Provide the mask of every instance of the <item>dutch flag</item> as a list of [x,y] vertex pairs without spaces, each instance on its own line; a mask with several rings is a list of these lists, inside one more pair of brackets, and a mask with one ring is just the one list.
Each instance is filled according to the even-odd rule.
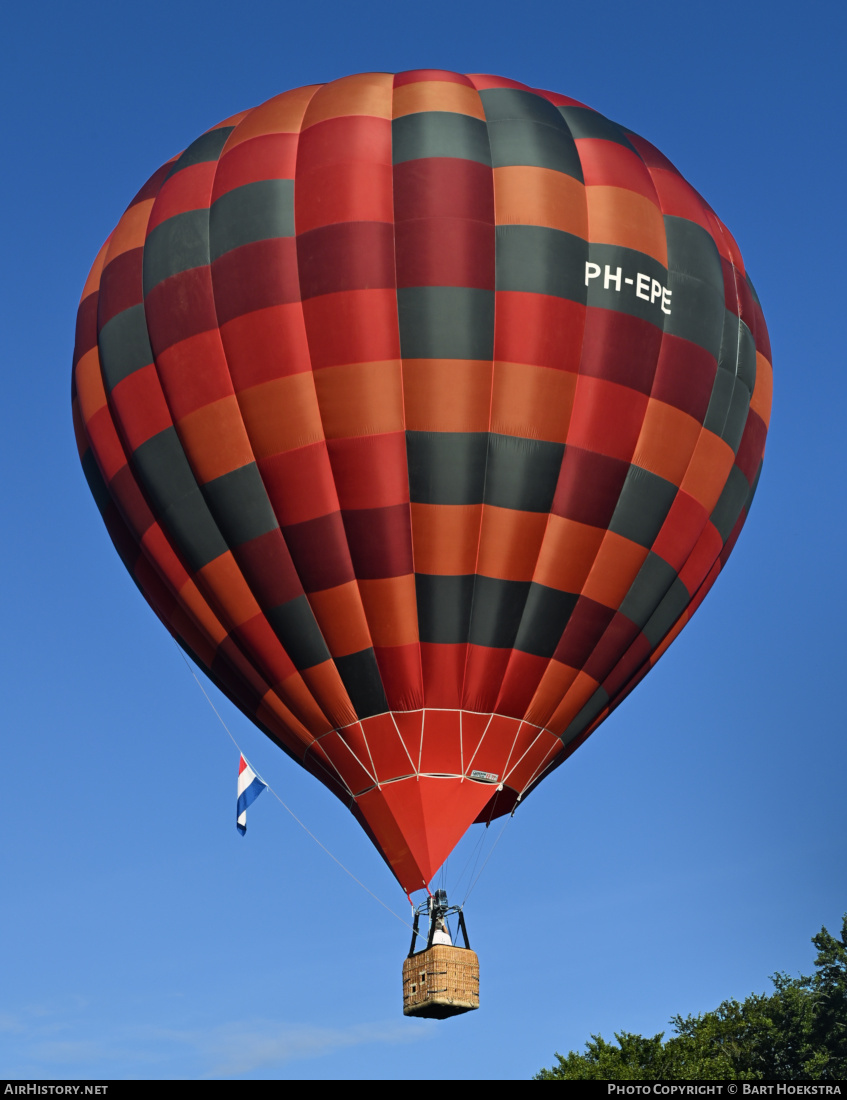
[[242,836],[246,834],[246,810],[266,788],[266,784],[259,779],[247,763],[242,754],[239,763],[237,809],[237,829]]

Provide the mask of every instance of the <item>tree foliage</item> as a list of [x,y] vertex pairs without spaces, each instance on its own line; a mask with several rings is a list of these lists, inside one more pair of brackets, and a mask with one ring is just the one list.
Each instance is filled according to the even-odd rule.
[[827,1081],[847,1079],[847,913],[838,939],[824,928],[811,939],[817,950],[814,974],[793,979],[781,971],[771,978],[774,988],[770,994],[752,994],[743,1001],[725,1000],[714,1010],[701,1015],[675,1016],[670,1021],[674,1033],[665,1041],[663,1031],[650,1038],[626,1032],[615,1033],[616,1042],[611,1044],[598,1035],[592,1036],[583,1053],[556,1054],[558,1064],[535,1075],[534,1080],[758,1080]]

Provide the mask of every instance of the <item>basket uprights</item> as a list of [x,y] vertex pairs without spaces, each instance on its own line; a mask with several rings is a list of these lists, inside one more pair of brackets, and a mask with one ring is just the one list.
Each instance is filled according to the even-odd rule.
[[470,949],[470,944],[462,908],[457,906],[458,924],[463,936],[466,949]]
[[433,945],[433,940],[439,922],[446,922],[447,914],[456,914],[458,919],[458,925],[464,940],[465,948],[470,949],[470,944],[463,912],[462,906],[450,906],[447,899],[446,890],[440,889],[433,895],[428,896],[427,901],[414,910],[411,945],[409,953],[410,957],[416,953],[416,947],[417,939],[420,934],[420,917],[426,915],[429,923],[425,947],[420,950],[429,950]]
[[415,909],[413,923],[411,944],[409,952],[409,958],[414,954],[419,927],[419,919],[420,915],[418,909]]

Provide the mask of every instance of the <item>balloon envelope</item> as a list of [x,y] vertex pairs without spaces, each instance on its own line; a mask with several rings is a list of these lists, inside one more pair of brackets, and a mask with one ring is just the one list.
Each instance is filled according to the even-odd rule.
[[134,199],[93,265],[79,309],[73,395],[82,464],[115,544],[144,597],[187,652],[264,732],[349,804],[407,891],[425,886],[471,822],[503,814],[581,743],[644,675],[691,616],[723,565],[745,519],[761,466],[770,407],[771,355],[761,309],[732,236],[701,197],[648,142],[574,100],[497,77],[420,71],[362,75],[288,92],[219,124],[155,173]]

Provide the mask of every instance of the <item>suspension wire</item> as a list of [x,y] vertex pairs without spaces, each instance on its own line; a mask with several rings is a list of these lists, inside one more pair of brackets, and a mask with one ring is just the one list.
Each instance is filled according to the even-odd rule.
[[[462,907],[465,904],[472,888],[476,881],[474,876],[485,847],[485,840],[488,832],[481,832],[479,840],[474,853],[474,861],[468,877],[468,886],[462,901]],[[483,864],[483,869],[487,861],[487,856]]]
[[[500,838],[499,835],[498,837],[485,860],[485,861],[476,878],[469,887],[461,905],[464,905],[471,891],[476,884],[490,857],[493,850]],[[486,833],[493,819],[493,818],[497,800],[497,795],[502,787],[502,783],[500,788],[495,793],[490,801],[490,809],[488,819],[485,823]],[[476,868],[476,862],[478,862],[479,856],[481,853],[482,847],[481,847],[477,854],[477,858],[474,867],[474,871]],[[473,875],[473,870],[470,874]],[[502,829],[500,834],[502,836]]]
[[469,888],[462,903],[464,905],[480,878],[504,832],[511,819],[511,814],[506,819],[482,866],[473,882]]
[[456,889],[458,890],[472,861],[474,861],[474,865],[469,876],[469,881],[473,875],[483,847],[485,838],[485,832],[480,830],[461,871],[456,880]]
[[[293,819],[306,833],[343,871],[367,893],[402,924],[411,930],[412,926],[405,920],[397,914],[350,871],[308,828],[282,799],[271,785],[266,781],[253,769],[259,779]],[[189,671],[218,719],[240,754],[245,756],[238,743],[201,683],[182,650],[175,641],[178,650]]]

